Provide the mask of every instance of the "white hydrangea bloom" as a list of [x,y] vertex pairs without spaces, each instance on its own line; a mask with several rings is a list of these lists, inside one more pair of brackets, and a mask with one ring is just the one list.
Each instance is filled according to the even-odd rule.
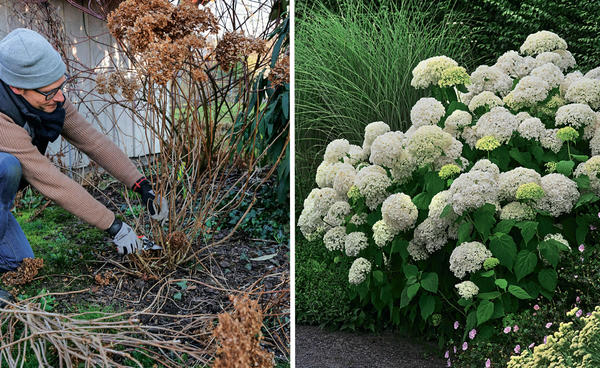
[[465,281],[455,285],[458,291],[458,294],[463,298],[468,300],[473,298],[474,297],[479,294],[479,289],[476,284],[470,281]]
[[556,50],[552,52],[557,54],[561,57],[560,61],[554,63],[563,71],[563,72],[576,66],[576,61],[572,54],[567,50]]
[[355,179],[355,184],[358,188],[361,194],[365,197],[366,203],[369,209],[373,210],[388,197],[387,188],[391,185],[391,181],[387,175],[386,171],[381,166],[373,165],[361,169],[358,173]]
[[451,198],[451,194],[449,190],[445,190],[436,194],[432,199],[428,208],[429,210],[428,217],[432,219],[432,221],[437,222],[440,224],[449,225],[458,217],[452,210],[444,217],[440,217],[442,213],[448,204]]
[[345,163],[349,164],[353,166],[354,166],[363,161],[367,158],[364,151],[362,147],[357,145],[350,145],[350,147],[348,151],[348,155],[343,159]]
[[460,158],[462,153],[463,145],[458,139],[452,138],[452,144],[448,148],[444,150],[443,155],[437,158],[434,162],[434,170],[439,171],[444,165],[449,164],[457,164],[456,160]]
[[316,182],[319,187],[324,188],[328,187],[329,188],[333,187],[335,179],[339,170],[348,170],[348,167],[351,167],[351,165],[340,162],[336,162],[334,163],[325,161],[317,168],[316,177]]
[[375,165],[384,166],[390,168],[396,166],[397,163],[404,158],[407,154],[403,148],[404,136],[402,132],[395,131],[391,132],[388,132],[377,137],[372,143],[371,148],[370,162]]
[[418,216],[418,210],[412,202],[410,197],[408,195],[401,193],[397,193],[386,198],[382,205],[381,211],[383,219],[388,226],[395,231],[406,231],[414,227]]
[[377,137],[390,131],[390,127],[385,123],[381,121],[377,121],[379,122],[375,122],[368,124],[365,128],[365,132],[363,144],[363,154],[366,158],[370,156],[370,149],[373,142]]
[[585,78],[596,79],[600,79],[600,66],[599,66],[587,72],[584,76]]
[[465,93],[463,93],[459,91],[458,94],[459,101],[463,103],[468,106],[468,105],[475,94],[471,92]]
[[475,126],[476,131],[479,138],[486,136],[494,136],[501,143],[505,143],[509,141],[513,133],[518,128],[519,123],[516,117],[510,111],[503,107],[498,106],[494,108],[480,117]]
[[479,137],[475,128],[476,127],[474,127],[468,126],[464,127],[462,133],[461,132],[461,137],[472,149],[475,148],[476,142],[478,141]]
[[562,72],[559,67],[554,64],[550,63],[546,63],[533,69],[530,75],[541,79],[547,83],[551,89],[559,86],[565,78]]
[[346,235],[344,244],[345,250],[346,255],[352,257],[356,257],[360,252],[368,247],[368,240],[366,235],[362,232],[353,232]]
[[335,177],[333,181],[333,188],[336,192],[339,197],[344,198],[346,197],[348,192],[354,183],[357,174],[356,170],[353,166],[348,163],[343,163],[337,168]]
[[472,121],[472,117],[470,113],[466,111],[460,110],[456,110],[446,118],[444,125],[444,131],[450,134],[455,138],[459,138],[460,134],[465,126],[469,126]]
[[518,167],[511,170],[500,174],[498,182],[498,199],[501,201],[516,201],[516,191],[520,185],[528,183],[533,183],[541,185],[541,175],[534,170],[522,167]]
[[423,60],[413,69],[412,73],[413,77],[410,84],[417,89],[426,88],[432,85],[437,85],[444,71],[445,70],[451,67],[458,66],[457,62],[450,58],[445,56],[436,56]]
[[318,212],[311,211],[304,208],[300,216],[299,216],[297,225],[304,237],[309,241],[313,241],[319,239],[323,232],[327,230],[327,226]]
[[540,136],[540,142],[543,148],[549,149],[553,151],[554,153],[558,153],[562,147],[564,142],[557,137],[558,129],[546,129],[544,133]]
[[349,273],[349,283],[355,285],[360,284],[365,281],[368,275],[371,271],[371,263],[366,259],[361,257],[354,260],[354,261],[350,268]]
[[353,215],[351,219],[350,218],[350,223],[355,225],[358,226],[365,224],[367,221],[367,216],[369,216],[365,213],[360,213],[362,214],[357,214]]
[[501,96],[504,96],[509,93],[512,88],[512,78],[499,67],[496,66],[492,67],[485,65],[481,65],[471,74],[471,84],[467,87],[470,92],[476,95],[484,91],[489,91]]
[[379,248],[383,247],[392,241],[397,233],[397,232],[386,224],[384,220],[379,220],[374,224],[372,228],[373,232],[373,238],[376,244]]
[[538,67],[548,63],[551,63],[557,66],[562,60],[562,58],[558,53],[554,52],[543,52],[535,57],[535,61],[536,67]]
[[567,50],[567,43],[555,33],[547,31],[541,31],[529,35],[523,44],[520,48],[520,53],[528,55],[536,55],[544,52],[548,52],[558,50]]
[[529,74],[531,70],[535,67],[535,59],[528,57],[523,57],[519,55],[516,51],[508,51],[498,58],[497,62],[494,66],[498,67],[512,78],[521,78]]
[[480,159],[480,160],[476,162],[473,166],[470,171],[481,171],[489,174],[492,176],[493,180],[497,181],[499,179],[500,171],[497,165],[487,159]]
[[565,95],[566,101],[587,104],[593,109],[596,110],[600,108],[600,80],[596,79],[587,78],[583,78],[577,79],[571,83]]
[[434,162],[443,152],[449,148],[453,141],[453,137],[449,134],[443,131],[440,127],[428,125],[426,126],[419,127],[411,137],[408,143],[407,148],[408,152],[414,159],[418,168]]
[[306,239],[310,241],[318,239],[329,227],[323,220],[323,217],[327,214],[329,209],[337,200],[337,196],[334,190],[329,188],[318,189],[314,188],[304,202],[304,208],[298,220],[298,226]]
[[535,140],[539,140],[542,135],[545,134],[546,129],[544,125],[539,118],[529,118],[522,121],[519,126],[517,130],[522,137],[526,139]]
[[416,167],[415,159],[409,154],[405,154],[407,155],[403,155],[402,159],[397,162],[391,169],[392,178],[393,178],[395,182],[402,184],[411,178],[413,172]]
[[572,83],[577,80],[584,78],[583,74],[579,71],[573,71],[575,72],[568,73],[565,77],[565,78],[562,82],[559,89],[561,95],[564,96]]
[[600,194],[600,180],[597,175],[600,174],[600,156],[596,155],[588,159],[586,162],[580,163],[574,173],[575,177],[580,177],[578,176],[584,175],[588,176],[590,180],[590,186],[593,192],[598,195]]
[[590,149],[592,155],[600,155],[600,129],[596,129],[592,138],[590,139],[589,144]]
[[520,80],[513,90],[505,96],[503,100],[505,104],[514,110],[518,110],[525,107],[533,106],[547,98],[550,87],[547,82],[537,77],[531,76],[526,76]]
[[473,112],[478,108],[484,106],[490,109],[497,106],[503,106],[504,104],[502,100],[492,92],[488,91],[483,91],[472,98],[468,106],[469,110]]
[[314,188],[304,201],[304,209],[308,208],[318,213],[322,217],[326,215],[329,209],[338,199],[336,192],[331,188],[321,188],[323,189]]
[[516,114],[517,120],[521,123],[525,120],[533,117],[528,113],[529,112],[523,111]]
[[576,130],[582,127],[596,124],[596,113],[586,104],[574,103],[572,104],[564,105],[559,108],[556,113],[555,122],[556,126],[564,126],[562,125],[570,126],[576,129]]
[[431,254],[441,249],[447,242],[447,235],[446,230],[447,226],[441,221],[435,221],[430,217],[428,217],[415,228],[413,235],[413,241],[415,245],[419,245],[423,247]]
[[487,203],[496,203],[498,199],[498,189],[493,174],[486,172],[477,170],[461,174],[458,178],[454,180],[449,190],[451,194],[453,209],[456,214],[461,215],[467,210],[475,209],[480,207]]
[[487,258],[492,257],[492,253],[482,243],[474,241],[475,242],[469,242],[463,243],[455,248],[452,252],[449,262],[450,262],[450,270],[457,278],[462,279],[468,272],[475,272],[481,269],[483,263]]
[[346,232],[346,228],[342,226],[338,226],[330,229],[324,234],[323,240],[325,247],[330,251],[344,251]]
[[349,150],[350,146],[348,140],[344,139],[336,139],[329,143],[326,149],[324,156],[324,162],[336,163],[341,161],[347,154]]
[[549,239],[555,240],[561,243],[570,249],[572,249],[571,248],[568,242],[563,236],[563,235],[559,233],[554,233],[556,234],[549,234],[544,237],[544,241],[551,240]]
[[532,207],[524,203],[518,202],[511,202],[502,207],[500,214],[500,220],[515,220],[517,221],[532,220],[535,218],[536,214]]
[[565,213],[570,213],[574,205],[579,198],[580,194],[577,188],[577,184],[562,174],[556,173],[552,173],[541,178],[541,185],[545,193],[545,195],[536,202],[536,208],[540,210],[549,212],[552,217],[557,217]]
[[324,222],[330,226],[334,227],[341,226],[344,222],[346,216],[350,214],[351,208],[348,202],[344,201],[336,201],[329,209],[327,214],[324,218]]
[[414,127],[418,127],[426,125],[436,125],[439,121],[445,114],[445,109],[442,103],[436,99],[432,98],[425,97],[418,100],[412,108],[410,114],[411,121]]
[[425,260],[429,257],[429,253],[426,250],[424,244],[418,243],[414,241],[414,239],[409,242],[409,243],[407,247],[407,251],[411,257],[414,261],[420,261]]

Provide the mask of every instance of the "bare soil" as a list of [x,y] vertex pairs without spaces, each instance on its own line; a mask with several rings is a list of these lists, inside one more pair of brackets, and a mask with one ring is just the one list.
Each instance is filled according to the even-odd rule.
[[402,368],[437,368],[446,366],[444,361],[434,355],[433,346],[418,342],[413,339],[400,337],[389,331],[384,332],[380,334],[336,331],[327,331],[315,326],[307,326],[297,325],[295,332],[296,341],[295,350],[295,356],[296,368],[387,368],[391,367]]

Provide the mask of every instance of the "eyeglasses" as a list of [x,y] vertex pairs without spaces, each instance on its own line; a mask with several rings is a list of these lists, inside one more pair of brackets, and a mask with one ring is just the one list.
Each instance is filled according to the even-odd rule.
[[41,91],[37,89],[33,89],[33,91],[34,91],[45,96],[45,100],[48,101],[55,97],[59,90],[62,90],[65,85],[69,80],[69,75],[65,73],[65,81],[58,87],[46,92]]

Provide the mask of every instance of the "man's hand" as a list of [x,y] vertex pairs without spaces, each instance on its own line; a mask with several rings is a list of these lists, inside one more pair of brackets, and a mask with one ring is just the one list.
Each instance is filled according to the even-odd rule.
[[118,254],[130,254],[142,249],[143,243],[137,236],[134,230],[127,224],[122,222],[121,220],[116,219],[108,230],[109,235],[113,237],[113,241],[117,247]]
[[149,213],[151,218],[159,221],[165,219],[168,215],[168,204],[165,198],[160,198],[160,203],[156,203],[156,197],[151,184],[146,177],[142,177],[136,181],[132,189],[141,195],[142,201],[146,207]]

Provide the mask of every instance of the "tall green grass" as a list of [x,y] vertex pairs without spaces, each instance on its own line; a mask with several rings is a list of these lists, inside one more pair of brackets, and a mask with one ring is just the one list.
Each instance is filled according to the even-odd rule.
[[467,31],[446,5],[442,8],[436,5],[421,5],[415,0],[402,1],[398,6],[392,0],[380,0],[377,5],[360,0],[345,0],[338,5],[336,14],[320,4],[309,6],[299,0],[296,5],[303,16],[297,20],[296,29],[295,67],[296,119],[296,198],[299,212],[303,200],[314,185],[314,175],[327,143],[334,139],[343,138],[349,139],[351,143],[361,145],[364,128],[369,122],[384,121],[395,130],[404,130],[408,127],[411,106],[424,94],[410,86],[413,68],[422,60],[431,56],[444,55],[451,57],[463,64],[469,56],[468,43],[464,37]]

